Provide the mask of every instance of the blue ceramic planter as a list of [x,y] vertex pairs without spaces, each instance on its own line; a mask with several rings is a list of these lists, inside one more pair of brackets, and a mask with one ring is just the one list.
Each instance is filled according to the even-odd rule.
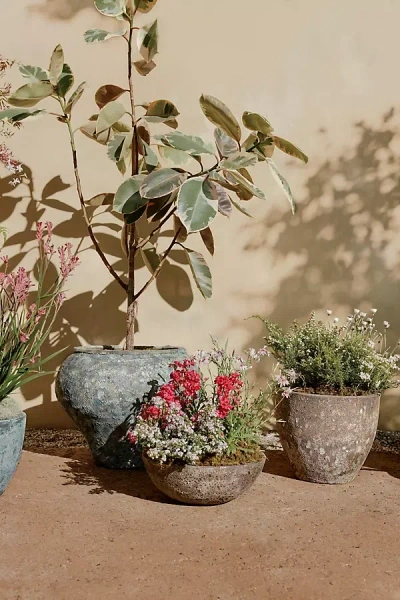
[[113,469],[128,469],[143,468],[140,450],[131,444],[127,438],[127,431],[134,422],[143,401],[156,393],[160,385],[169,379],[170,363],[187,357],[185,349],[168,347],[160,348],[138,348],[132,351],[126,351],[111,347],[88,347],[77,348],[64,362],[59,371],[56,382],[56,396],[68,414],[75,422],[86,438],[96,463],[100,466]]
[[5,420],[0,420],[0,496],[2,495],[12,478],[17,468],[21,455],[24,440],[26,421],[26,416],[24,412],[19,415]]

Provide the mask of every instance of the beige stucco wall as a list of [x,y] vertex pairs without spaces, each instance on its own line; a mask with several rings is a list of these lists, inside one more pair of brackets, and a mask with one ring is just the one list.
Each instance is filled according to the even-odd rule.
[[[268,202],[253,200],[248,204],[257,219],[249,220],[237,213],[229,222],[219,217],[214,228],[217,250],[211,264],[214,277],[214,297],[206,303],[192,286],[178,252],[140,306],[138,344],[181,344],[191,351],[209,345],[209,332],[240,348],[260,344],[262,330],[257,323],[243,320],[257,312],[284,323],[330,307],[342,318],[354,307],[378,307],[380,319],[391,321],[392,342],[400,333],[400,285],[399,248],[400,244],[399,115],[400,80],[398,73],[400,3],[388,0],[256,0],[160,0],[152,15],[158,15],[161,34],[158,68],[147,78],[137,78],[137,100],[167,98],[178,104],[182,131],[211,136],[213,127],[204,119],[197,102],[201,93],[209,93],[223,99],[239,116],[244,109],[265,113],[279,134],[295,142],[311,157],[307,166],[282,156],[275,158],[290,181],[300,209],[294,218],[264,166],[257,166],[256,181],[267,192]],[[86,80],[91,85],[76,111],[77,126],[94,112],[93,92],[103,83],[125,84],[125,48],[120,40],[86,47],[81,35],[86,29],[111,25],[92,8],[92,0],[1,0],[0,53],[24,63],[46,65],[54,45],[61,43],[78,82]],[[32,225],[37,218],[54,220],[59,241],[69,239],[78,244],[84,232],[74,188],[65,127],[48,117],[28,124],[12,139],[12,149],[29,168],[33,184],[12,190],[6,179],[0,180],[0,218],[10,230],[9,254],[19,256],[33,247]],[[83,343],[120,343],[124,333],[123,297],[92,250],[83,251],[80,270],[70,283],[69,294],[51,340],[58,348]],[[121,180],[113,164],[105,157],[103,148],[80,136],[78,142],[86,197],[114,189]],[[70,423],[55,399],[50,377],[25,387],[21,396],[31,426],[66,426]],[[400,403],[395,393],[389,393],[383,401],[381,427],[400,429]],[[101,226],[97,230],[114,264],[122,265],[117,232]],[[32,252],[22,258],[28,266],[33,262]],[[82,249],[90,247],[85,237]],[[142,268],[138,278],[146,277]]]

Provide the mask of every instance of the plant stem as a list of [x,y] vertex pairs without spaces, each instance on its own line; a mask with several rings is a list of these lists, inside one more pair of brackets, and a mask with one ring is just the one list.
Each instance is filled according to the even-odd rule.
[[77,151],[76,150],[75,141],[70,119],[68,115],[64,114],[65,120],[68,127],[70,142],[72,153],[74,173],[76,182],[76,188],[89,235],[94,245],[96,251],[109,272],[125,291],[127,291],[128,287],[127,285],[116,272],[103,253],[95,236],[93,230],[87,210],[84,199],[78,165]]

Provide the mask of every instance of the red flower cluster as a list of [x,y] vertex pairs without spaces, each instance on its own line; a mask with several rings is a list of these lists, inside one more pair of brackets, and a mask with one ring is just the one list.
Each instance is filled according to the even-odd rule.
[[220,375],[215,378],[216,391],[219,402],[217,413],[218,417],[224,419],[240,400],[239,393],[242,387],[243,383],[238,372],[234,372],[228,376],[224,375]]
[[157,419],[160,417],[161,411],[160,409],[154,406],[144,406],[141,412],[141,415],[144,420],[153,419]]

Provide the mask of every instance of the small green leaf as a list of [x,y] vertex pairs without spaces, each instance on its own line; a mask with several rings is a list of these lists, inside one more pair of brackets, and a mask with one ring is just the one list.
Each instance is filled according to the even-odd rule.
[[215,182],[216,182],[221,186],[227,189],[236,193],[238,189],[238,185],[236,181],[234,180],[233,179],[230,183],[224,178],[220,172],[213,170],[209,175],[209,177],[207,181],[209,180]]
[[29,65],[20,65],[19,70],[23,77],[28,80],[28,83],[36,83],[42,81],[49,81],[49,74],[40,67]]
[[158,0],[134,0],[134,4],[135,8],[137,8],[139,12],[144,13],[148,13],[155,5],[157,1]]
[[64,54],[61,45],[58,45],[53,52],[50,62],[49,71],[49,75],[50,83],[55,87],[57,86],[58,82],[63,70],[64,62]]
[[191,270],[196,284],[199,290],[205,299],[212,297],[212,279],[211,272],[205,261],[204,257],[199,253],[188,248],[185,248]]
[[242,120],[244,126],[248,129],[252,131],[260,132],[268,136],[273,130],[272,126],[266,118],[262,116],[257,113],[247,111],[243,113]]
[[223,187],[217,183],[208,179],[204,182],[203,187],[207,197],[211,197],[218,202],[218,212],[224,216],[230,217],[232,210],[232,204],[230,200],[229,195]]
[[93,207],[105,206],[109,206],[113,204],[115,194],[111,193],[103,193],[97,195],[86,201],[86,204]]
[[146,177],[140,189],[142,196],[149,199],[162,197],[167,195],[181,186],[187,177],[187,173],[183,173],[167,168],[156,170]]
[[123,157],[121,157],[122,151],[126,138],[126,134],[122,134],[120,135],[116,135],[111,139],[109,140],[107,154],[110,159],[114,162],[118,163]]
[[284,139],[277,136],[273,136],[273,140],[277,148],[289,155],[297,158],[301,160],[305,163],[308,163],[308,157],[298,148],[290,142]]
[[173,216],[174,230],[174,234],[178,234],[176,240],[177,238],[177,242],[183,243],[187,240],[188,236],[188,233],[185,227],[179,218],[175,213]]
[[126,112],[125,107],[119,102],[115,101],[111,101],[105,106],[100,110],[96,125],[96,131],[97,135],[102,132],[108,129],[122,118]]
[[160,140],[165,144],[179,150],[187,152],[193,156],[197,156],[203,154],[209,154],[214,155],[215,151],[212,145],[205,142],[200,137],[187,135],[177,131],[171,133],[155,136],[155,139]]
[[234,155],[232,155],[228,158],[221,161],[220,167],[226,169],[237,169],[242,168],[253,165],[257,163],[257,158],[254,154],[245,152],[241,152]]
[[109,32],[104,30],[98,29],[89,29],[84,34],[84,40],[88,43],[93,43],[106,41],[109,39],[117,37],[122,37],[126,33],[126,29],[116,32]]
[[207,228],[200,231],[200,234],[205,246],[212,256],[213,255],[214,255],[215,248],[213,235],[211,230],[208,226]]
[[237,142],[234,140],[223,131],[219,128],[216,128],[214,132],[214,138],[219,152],[221,157],[227,157],[238,152],[239,148]]
[[137,42],[139,51],[145,61],[150,62],[158,52],[158,28],[157,19],[150,25],[145,26],[138,30],[137,37]]
[[235,170],[227,170],[236,181],[242,186],[250,193],[256,196],[261,199],[266,199],[265,194],[256,186],[239,172]]
[[50,97],[53,93],[53,87],[51,83],[42,81],[44,82],[32,83],[26,84],[15,91],[7,100],[10,105],[20,107],[32,107],[45,98]]
[[211,195],[207,195],[208,187],[203,188],[204,177],[196,177],[185,182],[182,186],[179,191],[177,203],[177,214],[189,233],[199,231],[208,227],[215,217],[217,213],[217,204]]
[[283,190],[285,195],[289,201],[291,206],[292,212],[294,215],[296,211],[296,205],[294,200],[292,194],[290,187],[287,181],[280,173],[275,163],[268,157],[266,160],[270,168],[272,174],[275,180],[278,184]]
[[166,162],[165,166],[170,167],[179,167],[184,168],[190,165],[194,160],[192,156],[185,151],[176,149],[168,146],[159,145],[158,148],[159,153],[162,159]]
[[136,70],[139,74],[143,76],[147,76],[157,65],[156,64],[153,60],[149,61],[149,62],[144,59],[142,59],[137,61],[133,62],[133,64]]
[[230,137],[240,143],[241,135],[241,129],[237,120],[233,114],[223,102],[212,96],[206,95],[202,95],[200,99],[200,105],[205,116],[217,127],[221,129]]
[[86,86],[86,82],[82,82],[76,89],[69,99],[65,108],[65,113],[67,114],[71,114],[71,112],[74,107],[78,102],[82,96],[84,92]]
[[146,111],[146,116],[155,116],[164,118],[175,117],[179,115],[179,113],[175,105],[171,102],[162,98],[161,100],[157,100],[152,102],[148,104]]
[[97,105],[100,109],[102,108],[112,101],[116,100],[127,91],[121,87],[111,84],[107,84],[100,87],[97,91],[95,95],[95,101]]
[[58,95],[64,99],[68,92],[72,87],[74,83],[74,79],[71,68],[67,64],[63,64],[63,69],[58,82],[57,89]]
[[126,4],[125,0],[94,0],[95,7],[100,13],[106,16],[115,17],[121,16],[124,12],[126,8]]
[[234,198],[230,198],[230,200],[233,205],[238,210],[243,214],[250,218],[254,218],[250,213],[241,203],[234,200],[232,199]]
[[148,241],[141,249],[142,257],[144,262],[146,266],[152,274],[156,271],[160,264],[160,257],[157,253],[155,246]]
[[254,133],[250,133],[248,137],[246,139],[242,144],[242,148],[246,151],[247,151],[253,147],[253,146],[259,142],[258,136]]
[[142,206],[132,213],[124,215],[124,220],[126,224],[132,224],[138,221],[145,212],[146,210],[146,205],[145,205],[143,206]]
[[154,199],[150,200],[148,204],[146,209],[147,217],[153,221],[159,220],[164,217],[158,215],[164,211],[166,211],[164,214],[169,210],[172,200],[172,194],[168,194],[167,196]]
[[142,141],[145,153],[145,161],[147,168],[148,172],[152,171],[157,167],[159,163],[158,158],[156,154],[152,149],[146,142]]
[[29,111],[24,109],[13,108],[15,109],[7,109],[0,112],[0,120],[8,120],[13,123],[22,121],[27,118],[36,116],[46,111],[41,110]]
[[82,133],[89,138],[94,140],[103,145],[107,145],[111,134],[111,129],[108,129],[101,133],[97,135],[96,132],[96,121],[90,121],[79,128]]
[[114,199],[113,208],[116,212],[124,214],[129,214],[134,212],[143,207],[148,203],[148,199],[142,197],[139,191],[141,183],[143,182],[144,176],[142,175],[137,175],[129,178],[128,180],[121,184],[116,193]]

